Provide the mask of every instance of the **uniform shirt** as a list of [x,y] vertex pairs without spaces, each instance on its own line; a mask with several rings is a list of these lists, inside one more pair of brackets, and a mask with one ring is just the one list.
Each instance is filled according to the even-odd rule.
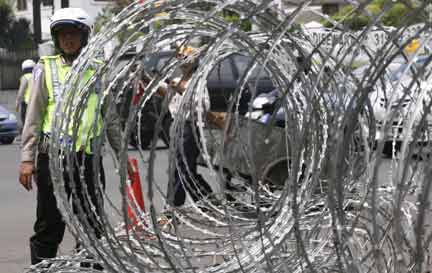
[[29,83],[29,80],[25,77],[22,76],[20,79],[20,83],[17,95],[16,102],[16,109],[20,109],[19,108],[24,99],[26,89]]
[[[38,141],[42,131],[42,125],[48,104],[48,90],[45,81],[45,75],[44,66],[42,63],[38,63],[33,71],[33,83],[28,106],[26,120],[22,135],[21,162],[29,161],[34,162]],[[120,131],[121,129],[119,117],[115,111],[115,107],[108,107],[113,98],[109,94],[102,108],[102,114],[106,114],[106,120],[105,118],[108,141],[117,155],[121,148],[121,136]]]
[[[171,98],[168,106],[170,113],[173,118],[177,117],[181,108],[180,109],[185,93],[181,94],[177,92],[169,85],[165,83],[163,83],[163,87],[167,89],[169,94],[174,94],[172,98]],[[195,106],[199,108],[200,104],[204,107],[203,112],[204,112],[210,108],[210,100],[207,89],[205,89],[204,92],[201,103],[199,103],[199,98],[198,94],[194,94],[194,102],[195,103],[191,104],[188,102],[184,105],[182,106],[188,108],[191,106]],[[185,114],[186,119],[190,119],[190,114],[192,109],[187,109]],[[176,78],[172,81],[176,84],[180,81],[180,78]],[[186,83],[186,90],[188,86],[190,81]]]

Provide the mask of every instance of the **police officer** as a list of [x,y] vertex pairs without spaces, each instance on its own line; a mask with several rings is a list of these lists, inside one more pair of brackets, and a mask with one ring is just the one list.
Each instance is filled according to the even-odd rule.
[[[55,257],[59,246],[64,236],[65,224],[57,207],[50,174],[47,144],[50,136],[57,95],[64,97],[68,95],[59,93],[58,86],[63,84],[73,62],[87,43],[92,26],[91,20],[86,12],[78,8],[64,8],[56,11],[52,18],[50,28],[55,47],[59,54],[54,56],[43,56],[33,71],[33,83],[22,139],[21,163],[19,173],[19,181],[26,190],[32,190],[32,176],[35,175],[35,182],[37,186],[37,215],[34,227],[34,235],[30,238],[31,264],[38,264],[42,259]],[[75,151],[78,162],[72,166],[75,191],[71,191],[70,186],[65,173],[65,189],[74,200],[74,204],[78,203],[88,218],[88,222],[93,228],[96,236],[100,237],[104,226],[97,220],[102,208],[100,191],[94,180],[93,156],[89,142],[77,143]],[[102,107],[102,114],[105,118],[108,139],[114,151],[119,152],[121,144],[120,135],[120,126],[118,115],[108,112],[106,107]],[[82,118],[94,123],[97,100],[90,99],[97,95],[92,93]],[[90,137],[98,137],[93,135],[92,125],[85,128],[79,128],[80,132]],[[79,167],[84,167],[84,181],[80,180]],[[99,181],[104,184],[103,166],[99,174]],[[86,183],[87,195],[81,191],[82,183]],[[96,215],[91,209],[92,205],[96,208]]]
[[31,78],[32,80],[32,72],[35,65],[34,61],[30,59],[26,59],[28,60],[23,61],[22,66],[23,75],[21,76],[20,81],[16,102],[16,111],[21,113],[20,114],[22,126],[24,126],[26,112],[27,106],[29,102],[30,96],[30,92],[32,83]]

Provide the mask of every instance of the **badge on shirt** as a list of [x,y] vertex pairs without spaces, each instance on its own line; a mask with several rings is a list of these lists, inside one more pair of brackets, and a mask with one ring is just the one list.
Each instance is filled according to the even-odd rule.
[[34,81],[39,80],[41,76],[43,71],[42,66],[37,65],[33,71],[33,79]]

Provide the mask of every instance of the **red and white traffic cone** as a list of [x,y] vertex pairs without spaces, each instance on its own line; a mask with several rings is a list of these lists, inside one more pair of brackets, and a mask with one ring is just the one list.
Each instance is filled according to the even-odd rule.
[[130,161],[132,165],[133,169],[133,174],[129,176],[130,181],[127,185],[127,189],[129,204],[132,204],[135,208],[135,209],[128,205],[128,217],[131,224],[127,227],[130,228],[136,226],[141,221],[137,220],[141,217],[135,214],[135,211],[140,211],[145,212],[144,200],[142,190],[137,160],[135,158],[131,158]]

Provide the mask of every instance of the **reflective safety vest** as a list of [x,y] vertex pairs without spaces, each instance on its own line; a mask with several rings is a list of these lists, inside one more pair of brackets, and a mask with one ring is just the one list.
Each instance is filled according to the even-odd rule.
[[25,73],[25,74],[21,76],[27,80],[27,84],[26,88],[24,92],[24,101],[27,105],[29,102],[30,97],[30,93],[32,82],[32,73]]
[[[40,57],[44,64],[45,78],[48,94],[48,104],[42,124],[42,129],[43,133],[48,135],[51,133],[52,123],[56,108],[56,101],[58,97],[64,95],[59,93],[61,92],[65,79],[71,68],[71,66],[62,62],[60,54],[55,56],[48,56]],[[73,120],[74,116],[69,109],[67,114],[72,115],[68,125],[68,138],[76,133],[75,146],[75,151],[84,151],[89,154],[91,154],[91,141],[94,136],[94,125],[99,103],[99,99],[97,93],[93,91],[84,102],[84,100],[80,101],[81,103],[85,102],[86,106],[81,116],[81,120],[79,121]],[[96,71],[92,69],[88,69],[82,77],[80,86],[84,86],[91,78]],[[96,136],[100,135],[102,124],[102,119],[99,113],[96,131]],[[78,100],[83,99],[84,96],[78,98],[79,93],[72,94],[77,97]],[[78,131],[75,133],[73,127],[78,125]],[[70,99],[72,101],[76,98],[68,98],[68,104]]]

